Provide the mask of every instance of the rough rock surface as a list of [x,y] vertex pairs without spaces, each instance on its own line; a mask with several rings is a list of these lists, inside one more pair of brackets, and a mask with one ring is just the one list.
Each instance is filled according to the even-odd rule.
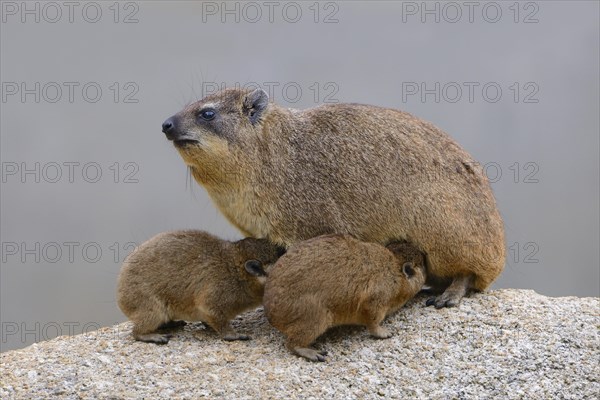
[[283,336],[268,324],[261,310],[243,315],[233,322],[238,330],[253,335],[250,342],[224,342],[200,323],[192,324],[177,332],[167,345],[161,346],[133,341],[130,334],[131,325],[127,323],[77,336],[59,338],[1,354],[0,399],[64,398],[77,399],[165,398],[189,399],[222,397],[235,399],[304,398],[352,399],[375,398],[471,398],[600,399],[600,298],[551,298],[524,290],[498,290],[465,298],[458,308],[438,310],[424,307],[425,297],[419,296],[383,324],[395,333],[390,340],[374,340],[360,327],[342,327],[331,330],[319,339],[315,346],[330,352],[326,363],[312,363],[291,354],[285,349]]

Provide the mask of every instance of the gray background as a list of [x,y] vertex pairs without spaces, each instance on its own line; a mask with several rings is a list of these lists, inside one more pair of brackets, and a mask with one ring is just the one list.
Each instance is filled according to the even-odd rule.
[[[439,9],[439,23],[433,14],[422,15],[422,2],[340,2],[320,5],[316,24],[313,2],[277,3],[271,23],[267,6],[258,1],[262,14],[255,23],[257,9],[230,2],[228,8],[238,7],[239,14],[209,15],[220,3],[148,1],[121,5],[116,24],[113,2],[98,2],[103,15],[95,24],[83,19],[83,1],[74,11],[72,23],[64,6],[61,17],[38,2],[40,22],[28,14],[24,23],[4,1],[1,32],[1,80],[3,84],[1,119],[1,160],[4,174],[1,191],[1,314],[3,351],[57,335],[91,329],[125,320],[115,303],[115,281],[130,242],[139,243],[164,230],[198,227],[231,240],[241,236],[218,212],[200,186],[189,182],[183,162],[159,129],[162,121],[190,101],[203,97],[207,85],[258,83],[269,88],[276,103],[297,108],[312,107],[325,101],[360,102],[403,109],[434,123],[449,133],[487,168],[506,227],[509,252],[505,270],[493,288],[527,288],[551,296],[599,296],[599,6],[597,1],[521,2],[516,23],[514,2],[477,3],[470,22],[468,5],[427,2],[428,9]],[[408,94],[406,88],[424,83],[429,89],[440,83],[439,98]],[[31,88],[40,81],[40,102],[30,95],[11,95],[11,82]],[[94,81],[103,91],[95,103],[93,89],[84,99],[81,87]],[[34,169],[39,162],[39,183],[34,174],[20,176],[21,168]],[[64,82],[77,82],[71,103]],[[78,162],[70,183],[66,162]],[[464,81],[477,83],[472,100]],[[87,7],[85,18],[95,19],[94,5]],[[495,86],[501,88],[503,96],[493,103]],[[68,242],[76,242],[72,260],[68,253]],[[124,23],[125,16],[133,12],[136,23]],[[64,90],[55,103],[56,93],[53,81]],[[98,182],[91,182],[96,174],[95,165],[103,173]],[[299,21],[291,23],[296,16],[296,4],[303,13]],[[113,95],[116,81],[120,89],[116,103]],[[56,164],[61,166],[61,178],[56,181]],[[456,86],[463,88],[462,96],[457,97]],[[115,161],[120,173],[115,183]],[[463,15],[457,20],[456,5]]]

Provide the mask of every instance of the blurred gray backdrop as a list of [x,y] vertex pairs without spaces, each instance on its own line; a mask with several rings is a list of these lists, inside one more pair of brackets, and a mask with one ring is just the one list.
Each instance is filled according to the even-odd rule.
[[358,102],[403,109],[442,127],[479,160],[491,180],[506,226],[507,266],[493,288],[527,288],[551,296],[599,296],[599,3],[595,1],[425,2],[362,1],[342,2],[169,2],[165,1],[48,3],[3,1],[1,33],[1,119],[1,294],[2,352],[59,335],[78,333],[125,320],[115,303],[115,285],[120,264],[133,246],[164,230],[196,227],[233,240],[241,235],[219,214],[202,188],[188,179],[183,161],[161,132],[161,122],[187,104],[223,86],[261,86],[281,105],[302,109],[328,102]]

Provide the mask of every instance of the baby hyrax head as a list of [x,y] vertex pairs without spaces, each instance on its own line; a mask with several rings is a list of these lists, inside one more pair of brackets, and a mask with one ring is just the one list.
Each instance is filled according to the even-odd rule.
[[231,150],[245,138],[255,136],[260,129],[261,122],[269,109],[269,98],[267,93],[263,90],[226,89],[215,94],[208,96],[197,102],[191,104],[176,114],[167,119],[162,125],[162,130],[168,139],[172,141],[187,165],[192,167],[192,172],[196,172],[195,177],[203,183],[208,183],[218,177],[210,177],[221,172],[227,159],[236,155]]
[[390,243],[386,246],[395,256],[401,266],[405,280],[401,282],[402,286],[402,294],[406,296],[406,300],[408,300],[418,293],[426,282],[426,267],[424,254],[413,245],[405,241],[397,241]]
[[236,263],[238,266],[239,279],[247,282],[250,292],[257,295],[262,299],[264,289],[264,285],[269,271],[273,265],[285,252],[285,248],[273,244],[265,239],[246,238],[234,243]]
[[170,336],[157,332],[160,328],[181,325],[181,321],[202,321],[215,330],[224,340],[246,340],[248,336],[236,333],[231,327],[229,321],[238,314],[259,306],[262,302],[267,271],[285,250],[264,239],[245,239],[235,242],[222,240],[205,232],[189,230],[162,233],[147,241],[126,258],[120,273],[117,294],[118,304],[123,312],[134,323],[133,336],[137,340],[162,344],[167,343]]

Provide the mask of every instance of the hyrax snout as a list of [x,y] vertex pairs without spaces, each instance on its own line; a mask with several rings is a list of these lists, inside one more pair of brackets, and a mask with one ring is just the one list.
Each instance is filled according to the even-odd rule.
[[133,335],[137,340],[162,344],[168,342],[169,336],[156,332],[160,327],[172,325],[177,320],[201,321],[209,325],[226,340],[246,340],[250,337],[234,332],[229,323],[232,318],[246,310],[259,306],[262,301],[266,271],[285,250],[263,239],[248,238],[235,242],[228,242],[201,231],[188,230],[162,233],[148,240],[127,257],[120,272],[117,294],[119,307],[134,324]]
[[287,336],[286,346],[293,352],[312,361],[325,361],[324,354],[308,346],[330,327],[348,324],[366,325],[371,335],[377,338],[389,338],[391,333],[380,325],[385,317],[402,306],[419,291],[425,282],[426,276],[423,253],[407,242],[395,242],[385,247],[379,244],[362,242],[348,235],[323,235],[291,246],[272,268],[265,287],[264,304],[266,316],[271,324]]

